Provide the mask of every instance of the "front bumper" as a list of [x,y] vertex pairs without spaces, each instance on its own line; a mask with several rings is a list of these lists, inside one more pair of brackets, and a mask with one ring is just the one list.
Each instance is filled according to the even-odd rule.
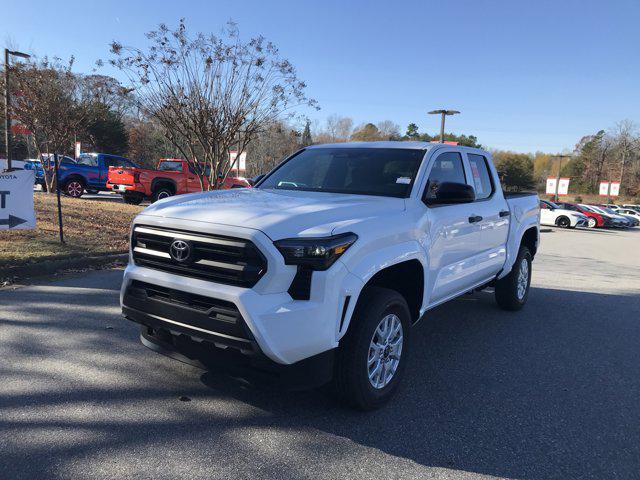
[[222,348],[219,342],[196,340],[187,333],[177,333],[163,328],[161,323],[150,317],[128,311],[127,318],[142,324],[140,338],[144,345],[154,351],[196,367],[234,375],[239,374],[254,381],[265,381],[269,383],[291,388],[312,388],[323,385],[331,380],[334,368],[335,348],[290,365],[281,365],[264,356],[257,348],[250,353],[233,348]]
[[[258,230],[200,223],[196,226],[187,221],[172,220],[172,227],[189,229],[201,232],[245,238],[252,241],[267,259],[268,267],[263,277],[250,289],[183,276],[136,265],[131,261],[125,271],[121,293],[121,305],[127,318],[152,328],[159,328],[188,337],[195,341],[204,341],[237,351],[245,355],[262,355],[276,364],[291,365],[336,348],[347,327],[359,293],[364,285],[361,279],[350,273],[339,260],[329,270],[314,272],[309,300],[293,300],[287,292],[296,272],[296,267],[286,265],[270,238]],[[202,304],[201,299],[225,302],[235,308],[242,324],[235,330],[227,329],[207,312],[197,311],[189,302],[182,297],[181,293],[197,298],[194,303]],[[171,292],[167,298],[145,299],[144,295],[134,298],[127,291],[135,282],[158,286]],[[160,224],[164,220],[147,217],[143,222]]]

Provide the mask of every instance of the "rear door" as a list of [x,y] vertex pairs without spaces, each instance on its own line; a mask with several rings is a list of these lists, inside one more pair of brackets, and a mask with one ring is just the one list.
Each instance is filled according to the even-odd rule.
[[[473,285],[475,280],[475,252],[480,239],[480,228],[473,218],[475,206],[472,202],[465,204],[433,205],[424,207],[428,220],[425,224],[430,243],[429,254],[430,258],[429,262],[430,304],[437,303]],[[468,183],[462,154],[458,151],[438,150],[430,168],[426,185],[422,194],[423,200],[434,196],[440,184],[446,182]]]
[[488,158],[483,155],[474,153],[466,153],[469,183],[474,187],[476,194],[476,199],[473,203],[473,215],[479,218],[478,225],[480,232],[479,242],[476,247],[476,263],[474,273],[475,278],[480,281],[496,274],[503,268],[506,258],[506,248],[509,231],[510,213],[507,203],[497,181],[497,177]]

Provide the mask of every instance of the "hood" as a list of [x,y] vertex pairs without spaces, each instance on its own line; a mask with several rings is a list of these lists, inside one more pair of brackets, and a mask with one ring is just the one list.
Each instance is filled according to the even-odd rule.
[[176,196],[156,202],[143,211],[142,215],[197,221],[256,229],[261,231],[274,240],[300,236],[304,237],[327,236],[340,227],[342,231],[348,231],[349,225],[377,217],[382,218],[405,211],[405,202],[403,198],[280,190],[271,190],[251,188],[238,188],[227,190],[223,190]]

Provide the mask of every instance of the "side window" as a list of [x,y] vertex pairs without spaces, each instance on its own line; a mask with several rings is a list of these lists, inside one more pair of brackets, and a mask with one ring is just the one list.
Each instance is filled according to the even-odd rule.
[[77,161],[77,163],[81,165],[85,165],[93,167],[97,167],[98,166],[97,157],[93,155],[81,155]]
[[486,158],[484,156],[475,154],[467,154],[472,174],[473,183],[476,195],[476,200],[480,200],[488,198],[493,194],[494,189]]
[[115,157],[109,156],[105,156],[104,159],[104,163],[106,167],[131,167],[132,165],[131,163],[126,160],[122,158]]
[[436,158],[429,175],[423,198],[426,200],[435,198],[440,185],[445,182],[466,183],[466,179],[461,155],[457,152],[446,152],[441,154]]
[[549,206],[546,202],[540,201],[540,208],[543,209],[549,209]]

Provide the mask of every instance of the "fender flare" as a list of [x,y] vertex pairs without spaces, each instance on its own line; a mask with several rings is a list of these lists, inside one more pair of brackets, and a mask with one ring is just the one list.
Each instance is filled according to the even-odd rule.
[[177,193],[177,185],[175,181],[173,179],[165,177],[157,177],[152,180],[150,189],[152,194],[159,188],[164,184],[168,184],[171,185],[174,190],[174,193]]
[[347,269],[358,281],[351,284],[349,289],[351,297],[348,307],[343,318],[339,319],[342,325],[338,329],[338,340],[347,332],[356,306],[364,289],[369,281],[377,274],[386,269],[405,262],[416,260],[422,265],[423,273],[423,292],[420,310],[420,316],[426,311],[427,293],[428,257],[422,246],[415,239],[370,252],[361,257],[352,265],[349,261],[345,265]]

